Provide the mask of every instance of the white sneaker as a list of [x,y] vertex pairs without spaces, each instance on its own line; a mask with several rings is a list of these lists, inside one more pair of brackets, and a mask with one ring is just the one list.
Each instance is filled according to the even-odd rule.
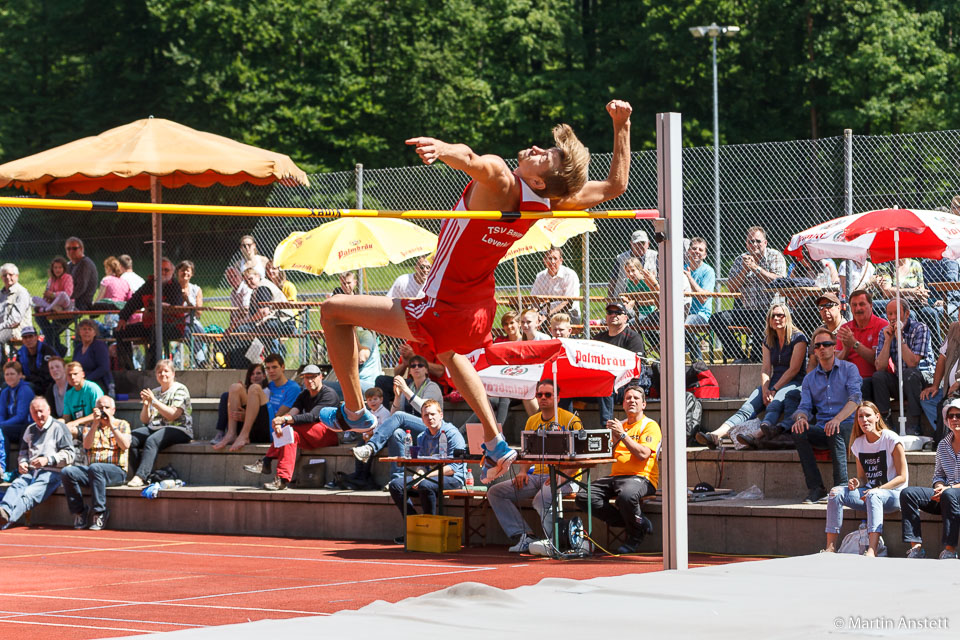
[[373,447],[368,444],[363,444],[352,449],[352,452],[356,459],[362,463],[367,463],[373,454]]
[[534,539],[524,532],[517,543],[509,548],[508,551],[512,553],[526,553]]
[[145,486],[144,480],[138,476],[134,475],[126,484],[127,487],[137,488]]
[[551,555],[552,543],[547,539],[532,541],[528,547],[528,553],[535,556],[547,557]]

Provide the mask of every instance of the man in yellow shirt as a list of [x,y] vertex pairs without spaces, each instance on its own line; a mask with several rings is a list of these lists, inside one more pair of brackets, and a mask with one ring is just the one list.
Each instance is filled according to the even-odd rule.
[[[519,511],[518,505],[520,500],[532,498],[534,508],[538,514],[547,538],[552,536],[554,521],[551,505],[552,497],[547,464],[539,464],[530,468],[529,472],[515,476],[512,480],[501,482],[490,487],[487,494],[489,503],[506,534],[518,542],[509,548],[509,552],[522,553],[527,552],[531,542],[537,539]],[[554,396],[557,392],[551,380],[542,380],[537,385],[536,398],[540,411],[529,417],[525,426],[525,431],[548,430],[582,430],[582,423],[579,417],[563,409],[554,410]],[[572,493],[577,487],[571,483],[564,486],[560,491]]]
[[[627,416],[625,422],[613,419],[607,421],[606,426],[610,429],[615,461],[612,466],[611,475],[591,482],[590,501],[593,515],[612,526],[626,527],[627,540],[616,552],[620,554],[636,552],[646,535],[653,531],[652,522],[641,513],[641,500],[657,491],[659,472],[657,456],[661,440],[661,433],[659,424],[643,415],[646,404],[644,390],[636,385],[629,385],[624,391],[623,408]],[[582,487],[576,498],[577,506],[583,511],[587,510],[588,492]]]

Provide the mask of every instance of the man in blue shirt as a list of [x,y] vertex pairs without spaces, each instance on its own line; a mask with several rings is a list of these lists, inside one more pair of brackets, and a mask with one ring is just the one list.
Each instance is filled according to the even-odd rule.
[[272,423],[275,417],[286,414],[294,404],[302,388],[295,382],[286,378],[284,368],[285,362],[281,355],[274,353],[267,356],[264,361],[264,367],[268,380],[269,398],[267,402],[267,407],[269,422]]
[[[686,325],[708,325],[712,313],[713,301],[711,297],[696,296],[697,293],[711,293],[715,292],[716,278],[714,269],[704,261],[708,250],[706,240],[700,237],[695,237],[690,240],[684,272],[693,294],[689,313],[685,320]],[[686,331],[687,348],[693,360],[702,360],[702,352],[700,346],[700,334],[692,331]],[[708,328],[704,326],[704,332],[709,332]]]
[[[427,429],[419,437],[416,442],[419,447],[418,458],[429,458],[433,457],[452,458],[454,449],[466,449],[464,440],[458,429],[448,422],[443,421],[442,407],[438,401],[431,399],[423,403],[421,410],[421,417]],[[419,495],[424,514],[436,514],[440,495],[440,489],[435,470],[414,482],[408,492],[408,497],[406,506],[403,501],[403,490],[406,477],[394,478],[387,487],[402,516],[417,512],[409,496]],[[443,466],[444,477],[443,482],[443,489],[458,489],[464,487],[466,468],[464,463],[456,463]],[[439,452],[439,440],[441,432],[447,435],[447,451]],[[400,536],[394,540],[398,544],[404,544],[404,536]]]
[[813,333],[812,343],[818,364],[803,380],[800,404],[793,417],[792,433],[803,471],[808,491],[804,503],[814,503],[825,499],[827,494],[814,456],[813,447],[830,449],[832,453],[834,478],[832,486],[845,485],[847,481],[847,445],[852,430],[854,414],[862,399],[861,390],[862,379],[856,366],[850,362],[836,358],[836,337],[822,326]]
[[[911,435],[920,435],[920,418],[922,413],[921,392],[932,383],[935,366],[935,360],[931,346],[930,328],[912,317],[910,305],[905,299],[901,299],[900,319],[902,323],[903,345],[901,351],[902,365],[902,390],[904,403],[906,407],[906,434]],[[891,411],[891,398],[899,398],[900,386],[897,374],[888,370],[888,364],[892,361],[894,372],[897,365],[897,300],[891,300],[886,307],[886,313],[889,324],[880,331],[876,348],[875,372],[872,377],[874,401],[885,420],[889,422]]]

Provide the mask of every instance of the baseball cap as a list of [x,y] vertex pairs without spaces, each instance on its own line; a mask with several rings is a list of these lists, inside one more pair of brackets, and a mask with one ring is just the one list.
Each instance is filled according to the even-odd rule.
[[631,238],[631,242],[634,243],[649,242],[647,234],[644,230],[637,230],[633,232]]
[[605,310],[609,311],[611,310],[615,310],[619,313],[628,315],[628,311],[626,307],[622,302],[618,302],[614,301],[607,304]]
[[319,375],[322,373],[319,367],[311,364],[304,367],[300,374],[301,376],[308,375]]
[[831,292],[825,292],[818,297],[816,301],[818,305],[822,302],[825,301],[840,305],[840,299],[835,293]]
[[21,329],[21,336],[32,335],[37,335],[36,329],[32,326],[28,326]]

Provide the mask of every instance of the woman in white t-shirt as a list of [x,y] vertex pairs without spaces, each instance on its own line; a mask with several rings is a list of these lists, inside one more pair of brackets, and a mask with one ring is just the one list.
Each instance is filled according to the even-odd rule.
[[828,494],[826,525],[826,552],[835,552],[841,526],[844,506],[866,511],[869,545],[864,555],[875,557],[882,529],[884,513],[898,510],[900,491],[908,485],[908,471],[904,449],[897,434],[888,428],[875,404],[866,400],[858,408],[850,439],[850,449],[857,465],[857,476],[849,480],[847,486],[835,486]]

